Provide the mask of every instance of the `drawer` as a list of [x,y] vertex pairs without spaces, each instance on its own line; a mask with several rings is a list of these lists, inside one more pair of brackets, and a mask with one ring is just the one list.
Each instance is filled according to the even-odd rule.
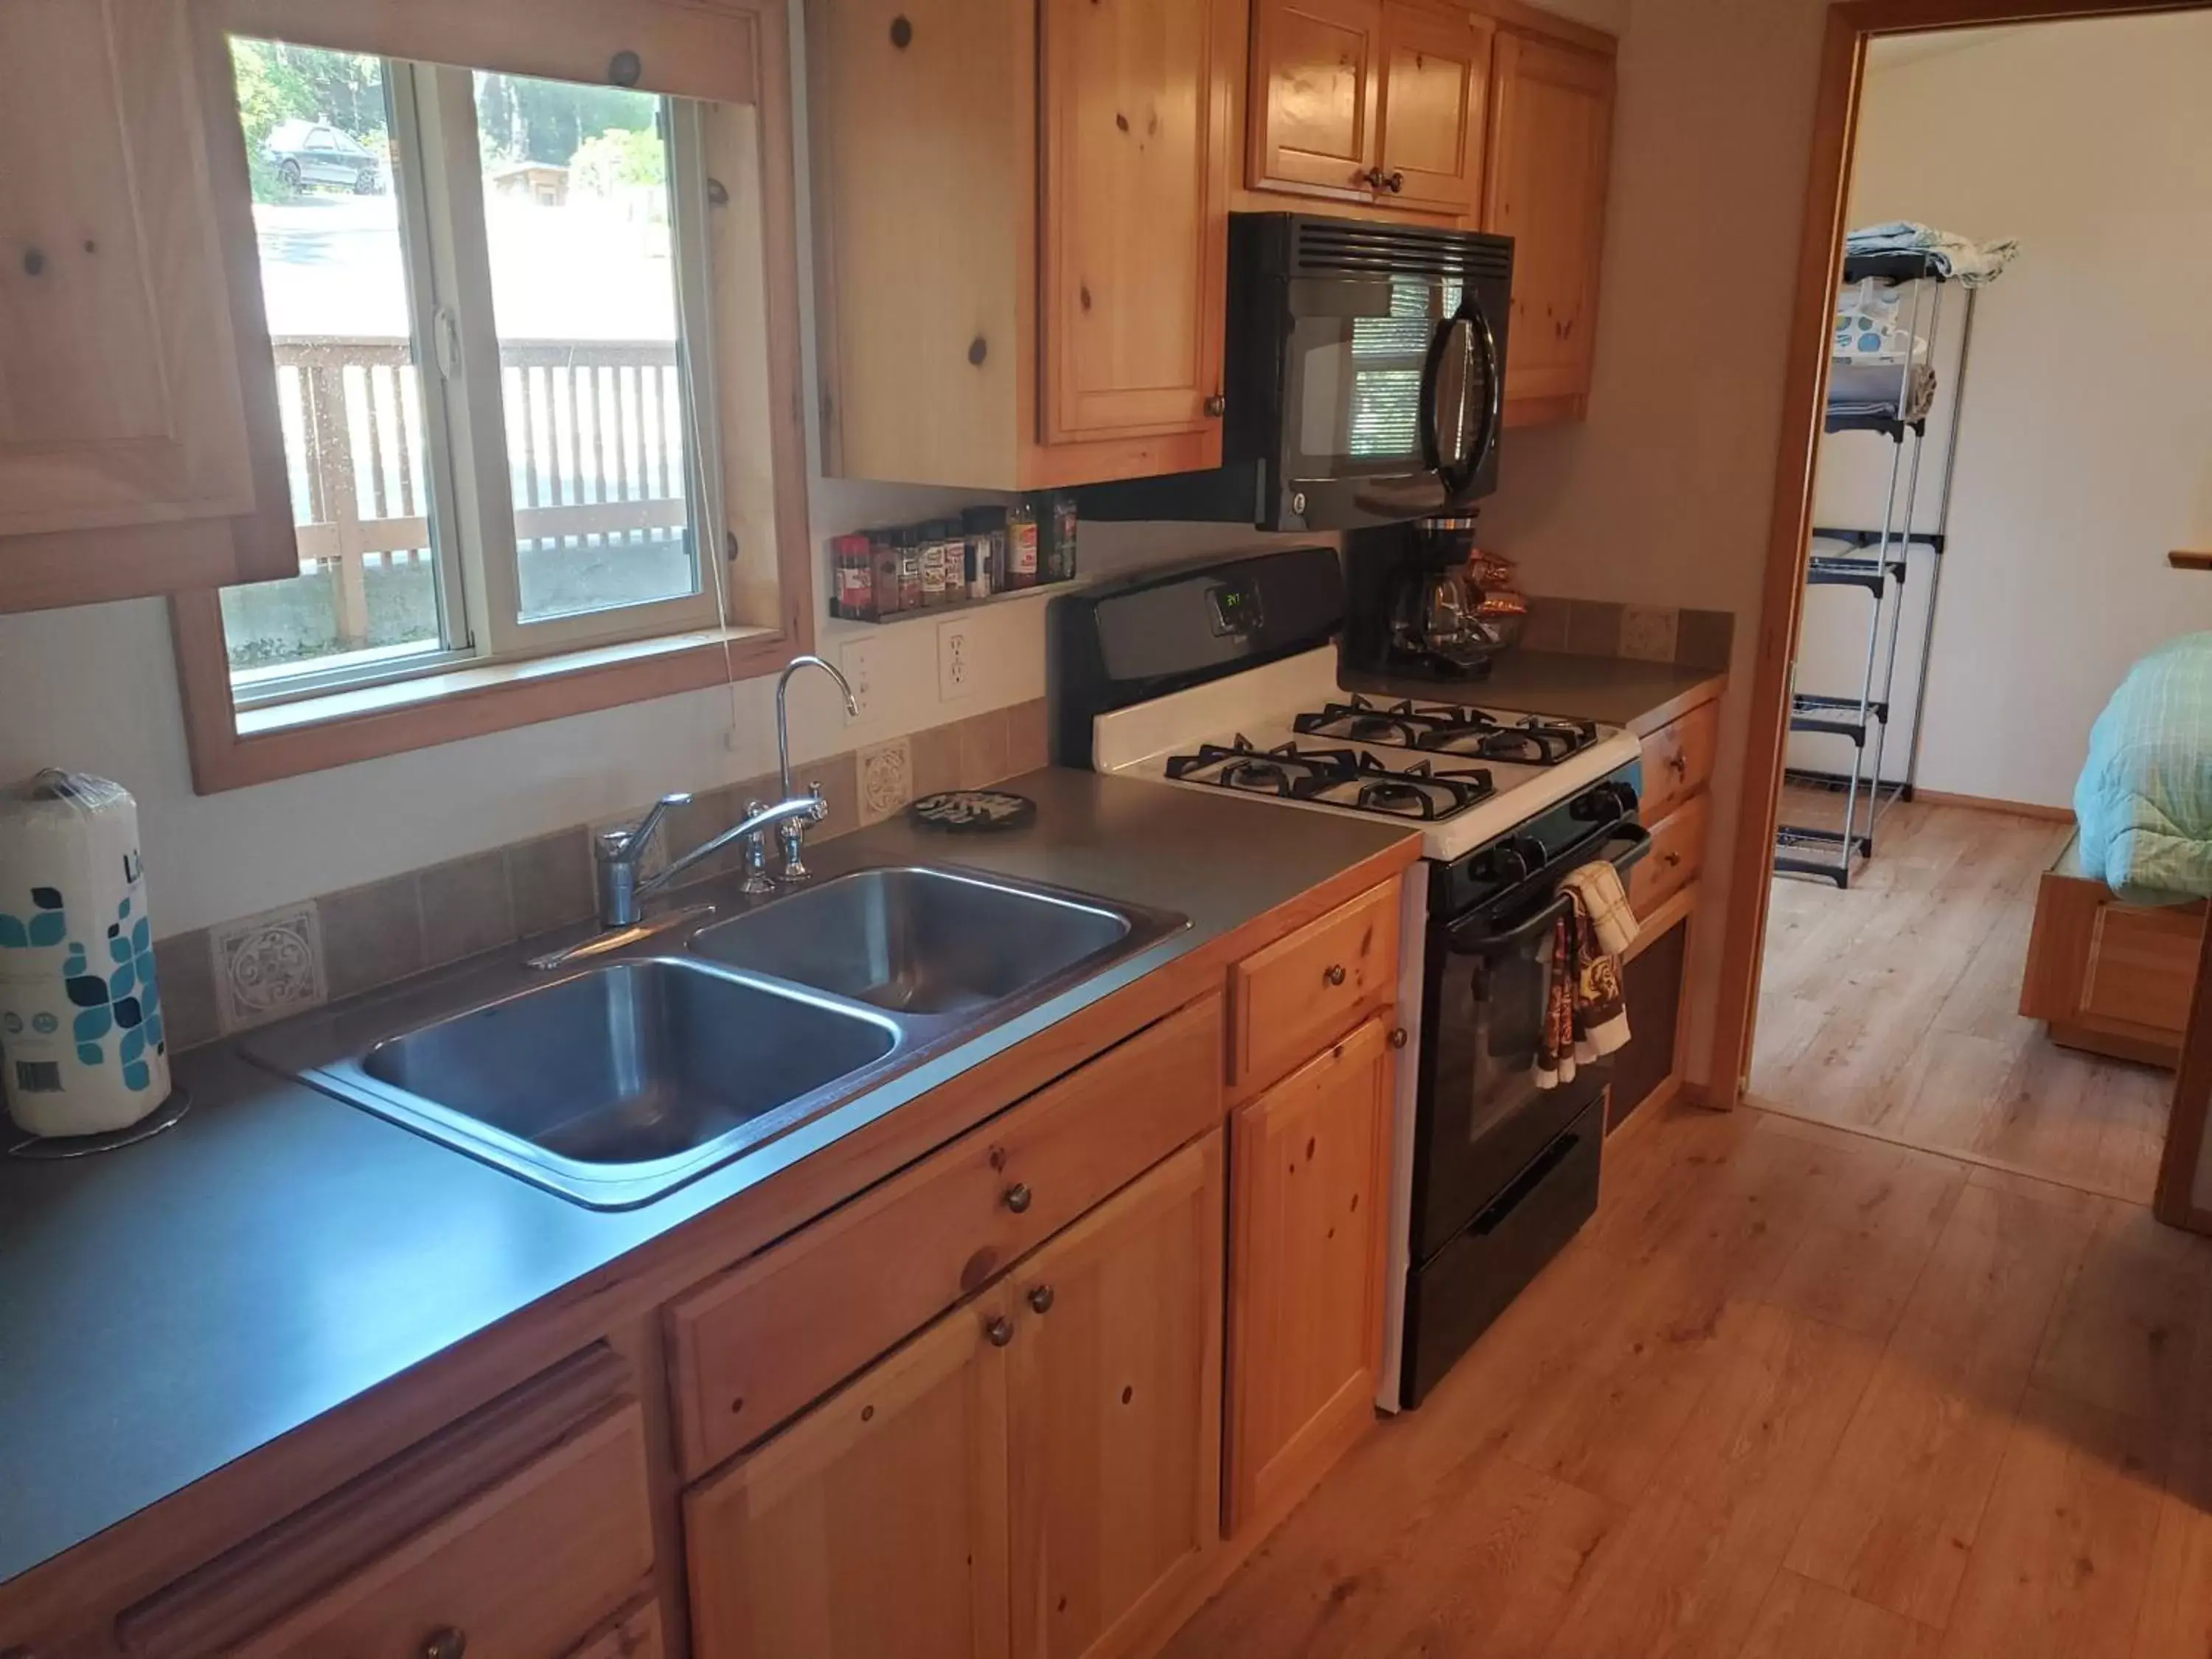
[[2098,907],[2083,969],[2077,1018],[2154,1029],[2180,1036],[2187,1025],[2205,922],[2204,915],[2192,908],[2148,908],[2107,901]]
[[434,1650],[520,1656],[567,1653],[637,1592],[653,1560],[641,1413],[632,1401],[609,1410],[562,1443],[492,1486],[395,1549],[324,1591],[231,1652],[241,1659],[418,1659]]
[[1239,1096],[1248,1095],[1303,1063],[1369,1012],[1395,1000],[1399,956],[1400,884],[1394,880],[1371,890],[1247,958],[1232,969],[1234,1077]]
[[1710,795],[1698,793],[1650,827],[1651,848],[1648,854],[1632,870],[1629,896],[1639,916],[1650,916],[1659,906],[1697,877],[1702,867],[1710,812]]
[[611,1626],[606,1626],[568,1654],[563,1659],[663,1659],[665,1650],[662,1639],[659,1602],[649,1599],[629,1610]]
[[1717,754],[1720,705],[1717,698],[1692,710],[1644,738],[1642,759],[1642,814],[1646,823],[1657,823],[1710,782]]
[[683,1474],[693,1479],[753,1442],[1000,1273],[1007,1265],[1221,1119],[1221,999],[1211,994],[1131,1038],[799,1234],[702,1286],[670,1306],[671,1370]]

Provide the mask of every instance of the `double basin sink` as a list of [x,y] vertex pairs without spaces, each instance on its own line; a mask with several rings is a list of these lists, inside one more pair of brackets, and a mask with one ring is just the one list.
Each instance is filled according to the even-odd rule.
[[258,1059],[584,1205],[619,1208],[646,1201],[807,1121],[841,1101],[1137,953],[1188,924],[1182,916],[949,868],[901,866],[863,870],[819,882],[684,934],[666,932],[635,952],[579,963],[447,1017],[428,1020],[333,1056],[308,1054],[297,1036],[256,1045]]

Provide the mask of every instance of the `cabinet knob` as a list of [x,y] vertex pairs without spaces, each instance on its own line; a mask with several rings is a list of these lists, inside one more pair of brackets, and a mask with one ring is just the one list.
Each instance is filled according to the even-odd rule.
[[1402,171],[1394,171],[1387,176],[1386,186],[1393,194],[1402,192],[1405,183],[1405,178]]
[[1220,418],[1225,415],[1226,404],[1225,396],[1217,393],[1207,398],[1204,404],[1204,412],[1209,418]]
[[614,85],[628,88],[636,87],[641,76],[642,66],[639,55],[635,51],[623,50],[615,53],[610,61],[607,71],[608,81]]
[[456,1627],[447,1626],[434,1631],[422,1641],[422,1659],[463,1659],[467,1645],[465,1632]]
[[1407,1047],[1410,1036],[1404,1026],[1393,1027],[1389,1036],[1389,1043],[1393,1049],[1402,1050]]
[[1340,963],[1331,963],[1324,969],[1324,978],[1330,987],[1340,987],[1346,982],[1347,975],[1345,967]]
[[984,1334],[992,1346],[1003,1348],[1008,1346],[1013,1339],[1014,1328],[1011,1321],[1004,1316],[998,1316],[992,1318],[984,1327]]
[[1029,1291],[1027,1298],[1030,1306],[1036,1313],[1041,1315],[1049,1312],[1055,1301],[1054,1291],[1048,1284],[1039,1284]]
[[1680,852],[1669,851],[1662,855],[1662,862],[1670,869],[1679,867],[1682,860]]
[[1687,769],[1686,757],[1679,751],[1669,757],[1667,762],[1668,768],[1679,778],[1686,777]]
[[1026,1183],[1018,1182],[1006,1188],[1002,1198],[1008,1210],[1016,1214],[1026,1213],[1031,1205],[1033,1194]]

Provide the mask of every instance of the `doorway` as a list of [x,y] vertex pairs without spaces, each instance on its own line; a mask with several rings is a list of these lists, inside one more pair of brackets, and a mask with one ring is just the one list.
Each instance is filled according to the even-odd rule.
[[[1752,732],[1714,1066],[1756,1105],[2159,1208],[2162,1219],[2204,1224],[2196,1164],[2210,1075],[2184,1063],[2185,1036],[2206,1023],[2190,995],[2202,927],[2196,912],[2156,923],[2171,1027],[2147,1047],[2125,999],[2118,1039],[2021,1012],[2030,951],[2051,956],[2037,902],[2075,843],[2071,796],[2094,717],[2134,660],[2181,631],[2212,629],[2212,580],[2168,567],[2166,553],[2212,537],[2206,400],[2165,402],[2197,355],[2212,371],[2212,335],[2163,311],[2183,295],[2160,252],[2181,216],[2212,246],[2212,125],[2200,112],[2202,77],[2179,76],[2161,108],[2165,68],[2212,61],[2212,12],[1930,3],[1839,5],[1831,15],[1801,283],[1785,443],[1751,708]],[[2017,237],[2019,264],[1985,287],[1864,278],[1862,233],[1900,220],[1936,226],[1972,250]],[[1838,320],[1869,323],[1867,368],[1829,372]],[[1895,404],[1856,430],[1837,411],[1864,404],[1868,375],[1895,370]],[[2106,966],[2111,988],[2134,937],[2123,917]],[[2100,920],[2076,920],[2078,952]]]

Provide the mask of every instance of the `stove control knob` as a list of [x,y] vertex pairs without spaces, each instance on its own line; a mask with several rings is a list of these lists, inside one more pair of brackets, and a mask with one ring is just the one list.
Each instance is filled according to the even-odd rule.
[[1637,804],[1633,792],[1627,785],[1607,781],[1596,785],[1575,799],[1570,808],[1571,815],[1577,819],[1592,821],[1616,819],[1632,815]]

